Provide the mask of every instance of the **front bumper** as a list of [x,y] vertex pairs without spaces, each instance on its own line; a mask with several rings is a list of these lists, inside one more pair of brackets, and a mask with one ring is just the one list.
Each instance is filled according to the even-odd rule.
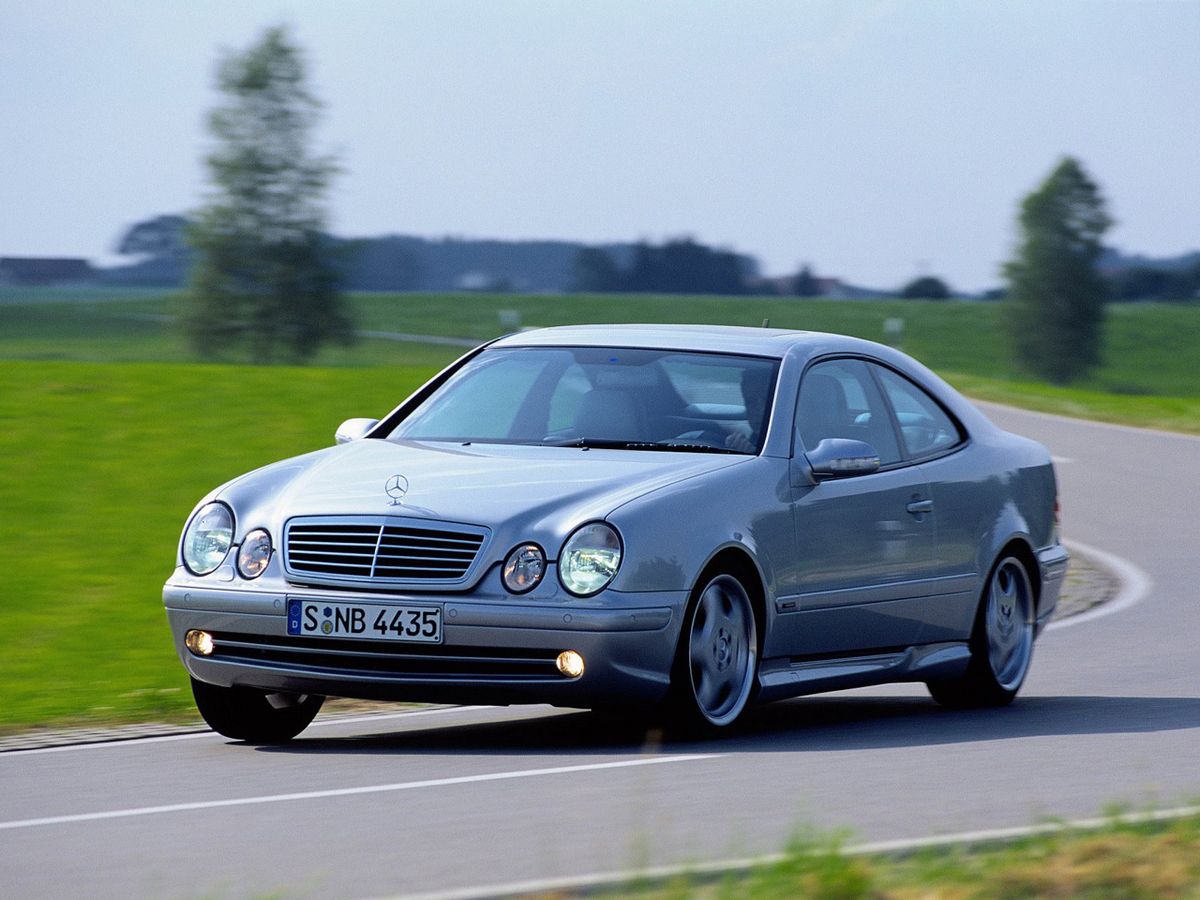
[[[190,674],[199,680],[223,686],[244,686],[273,691],[383,700],[487,704],[540,703],[587,708],[615,705],[651,705],[666,694],[687,592],[624,594],[609,590],[583,604],[530,602],[521,598],[480,598],[472,595],[364,593],[289,587],[286,591],[201,586],[186,577],[164,586],[164,601],[177,652]],[[297,598],[378,604],[401,602],[442,607],[443,643],[435,645],[372,640],[351,640],[288,636],[286,629],[287,599]],[[216,649],[210,657],[198,656],[183,645],[189,629],[202,629],[214,635]],[[560,674],[554,663],[559,651],[576,650],[585,660],[585,673],[573,679]]]

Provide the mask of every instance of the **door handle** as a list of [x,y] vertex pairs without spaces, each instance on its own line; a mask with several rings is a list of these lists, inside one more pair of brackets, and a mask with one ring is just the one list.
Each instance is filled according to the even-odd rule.
[[907,512],[914,515],[929,513],[933,511],[933,501],[928,499],[908,503],[906,507]]

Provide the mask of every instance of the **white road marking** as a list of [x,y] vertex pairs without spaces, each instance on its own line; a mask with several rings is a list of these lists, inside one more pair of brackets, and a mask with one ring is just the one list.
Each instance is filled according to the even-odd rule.
[[[206,738],[229,741],[230,740],[209,729],[181,734],[125,739],[117,738],[100,741],[0,752],[0,762],[13,757],[84,750],[107,749]],[[366,723],[404,718],[427,716],[491,709],[496,707],[482,705],[441,707],[430,709],[407,710],[402,712],[369,714],[360,716],[332,717],[324,719],[318,718],[309,725],[308,729],[337,725]]]
[[1047,631],[1079,625],[1126,610],[1140,602],[1149,592],[1153,584],[1152,578],[1133,563],[1121,557],[1075,541],[1064,540],[1063,544],[1069,549],[1075,548],[1082,554],[1091,557],[1114,574],[1122,584],[1118,595],[1110,601],[1096,608],[1052,622],[1045,627]]
[[498,781],[675,763],[718,758],[726,754],[688,754],[683,755],[643,757],[619,761],[521,770],[377,785],[183,803],[16,820],[0,822],[0,830],[8,830],[146,816],[178,812],[322,799]]
[[[662,881],[681,876],[696,876],[748,870],[752,868],[780,863],[788,857],[783,853],[774,853],[761,856],[574,876],[555,879],[541,879],[414,894],[393,895],[389,900],[472,900],[558,893],[624,885],[633,882]],[[1100,829],[1116,823],[1129,824],[1154,822],[1200,815],[1200,805],[1101,818],[1090,818],[1028,826],[966,832],[926,837],[872,842],[842,848],[842,855],[853,856],[898,853],[927,848],[1000,842],[1043,834]]]
[[1073,463],[1075,459],[1067,457],[1052,455],[1050,460],[1056,465],[1060,465]]

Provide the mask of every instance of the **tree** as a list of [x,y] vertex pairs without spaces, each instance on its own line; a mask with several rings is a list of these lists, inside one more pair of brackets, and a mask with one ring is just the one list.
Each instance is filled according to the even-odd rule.
[[921,276],[911,281],[902,288],[900,295],[903,299],[916,299],[945,300],[950,298],[951,292],[947,284],[940,278],[933,276]]
[[793,294],[800,297],[816,297],[822,294],[821,286],[810,265],[804,264],[799,272],[793,279]]
[[109,267],[104,270],[105,283],[117,284],[177,287],[185,282],[194,255],[186,240],[187,219],[178,215],[160,215],[137,223],[129,227],[121,237],[116,247],[118,254],[130,257],[130,261],[120,266]]
[[1159,269],[1146,266],[1135,266],[1122,270],[1109,278],[1111,299],[1118,301],[1160,300],[1167,290],[1172,278],[1171,273]]
[[736,295],[745,293],[747,281],[757,275],[756,268],[751,262],[732,251],[712,248],[687,237],[667,241],[658,247],[641,241],[635,247],[632,261],[624,279],[626,291],[641,292]]
[[127,230],[118,243],[117,252],[123,255],[145,256],[152,258],[171,258],[189,255],[189,250],[185,238],[185,232],[188,222],[182,215],[160,215],[153,218],[137,222]]
[[1135,266],[1121,270],[1109,278],[1113,299],[1120,301],[1162,301],[1173,302],[1194,300],[1200,292],[1200,260],[1188,267],[1170,270],[1148,266]]
[[307,361],[326,339],[350,342],[353,330],[338,289],[339,273],[321,229],[324,223],[323,194],[335,167],[330,157],[314,156],[309,149],[310,133],[318,118],[319,104],[306,88],[303,58],[283,27],[270,28],[244,52],[230,55],[219,65],[217,84],[225,99],[210,115],[210,127],[217,144],[207,159],[213,190],[187,232],[197,257],[190,276],[186,322],[193,344],[203,355],[212,356],[228,348],[244,349],[256,362],[270,362],[280,351],[295,361]]
[[620,270],[610,254],[600,247],[585,247],[579,249],[572,262],[571,290],[579,293],[598,292],[615,292],[621,289],[622,276]]
[[1030,371],[1053,382],[1062,384],[1084,373],[1100,359],[1104,311],[1109,289],[1096,264],[1102,250],[1101,237],[1112,223],[1097,185],[1092,181],[1076,159],[1065,157],[1046,180],[1023,200],[1019,216],[1020,237],[1016,255],[1003,269],[1008,282],[1006,310],[1012,344],[1018,363]]

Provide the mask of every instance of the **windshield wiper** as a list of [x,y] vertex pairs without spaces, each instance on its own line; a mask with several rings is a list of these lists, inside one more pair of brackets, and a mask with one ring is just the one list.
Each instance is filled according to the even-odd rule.
[[741,454],[741,451],[725,447],[703,444],[669,441],[662,441],[658,442],[641,442],[629,445],[631,449],[661,450],[670,450],[686,452],[697,452],[731,454]]
[[565,447],[588,449],[617,449],[639,451],[664,451],[739,454],[740,451],[711,445],[669,441],[632,441],[583,437],[558,441],[543,442],[542,446]]

